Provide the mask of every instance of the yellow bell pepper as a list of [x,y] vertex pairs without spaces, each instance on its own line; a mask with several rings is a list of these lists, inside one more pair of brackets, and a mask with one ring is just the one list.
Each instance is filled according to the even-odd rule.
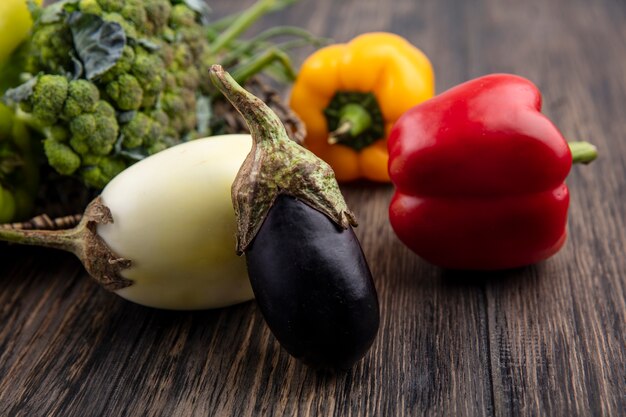
[[[28,9],[26,0],[0,0],[0,65],[3,64],[15,49],[27,36],[33,23]],[[37,4],[41,5],[42,0],[35,0]]]
[[290,105],[306,125],[307,133],[304,145],[331,165],[339,181],[349,181],[362,178],[383,182],[389,182],[388,167],[387,136],[393,124],[404,112],[434,95],[434,76],[432,66],[425,54],[398,35],[378,32],[360,35],[348,43],[332,45],[319,50],[305,60],[291,92]]

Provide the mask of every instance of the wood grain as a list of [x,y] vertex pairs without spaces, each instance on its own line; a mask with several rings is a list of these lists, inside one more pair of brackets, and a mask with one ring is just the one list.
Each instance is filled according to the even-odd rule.
[[[317,34],[344,41],[362,32],[381,30],[397,32],[421,47],[434,62],[439,92],[467,79],[491,72],[513,72],[532,79],[544,93],[544,111],[570,140],[592,140],[601,150],[601,158],[590,166],[575,166],[568,180],[572,195],[568,243],[560,253],[546,262],[518,270],[486,274],[451,273],[428,265],[401,245],[387,222],[387,204],[394,190],[389,186],[358,183],[342,186],[348,201],[362,224],[357,230],[377,284],[382,312],[381,332],[368,356],[349,373],[331,374],[315,372],[288,357],[269,332],[253,302],[214,311],[170,312],[136,306],[100,289],[69,254],[28,248],[0,246],[0,416],[323,416],[414,416],[418,415],[461,416],[617,416],[626,414],[626,116],[626,3],[619,0],[527,0],[415,1],[320,0],[303,2],[261,21],[254,29],[287,23],[304,26]],[[247,5],[252,1],[211,2],[214,12],[221,16]],[[295,56],[297,62],[312,50],[304,49]]]

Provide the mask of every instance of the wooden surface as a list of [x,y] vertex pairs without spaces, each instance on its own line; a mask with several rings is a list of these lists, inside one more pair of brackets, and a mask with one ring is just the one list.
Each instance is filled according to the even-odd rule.
[[[386,215],[392,187],[358,184],[343,187],[348,201],[361,220],[358,232],[378,287],[382,313],[380,333],[370,353],[350,372],[336,375],[316,372],[289,358],[269,333],[254,302],[214,311],[171,312],[139,307],[104,291],[90,280],[73,256],[40,249],[0,246],[0,416],[391,416],[529,416],[626,415],[626,230],[626,3],[621,0],[472,0],[393,0],[308,0],[261,22],[256,29],[286,22],[303,26],[318,34],[344,41],[364,31],[385,30],[399,33],[421,47],[433,59],[439,92],[470,78],[492,72],[513,72],[532,79],[544,93],[544,111],[570,140],[591,140],[600,147],[601,158],[592,165],[574,167],[568,179],[572,194],[567,245],[555,257],[538,265],[514,271],[474,275],[446,272],[425,263],[402,246],[392,233]],[[212,1],[216,15],[223,15],[251,1]]]

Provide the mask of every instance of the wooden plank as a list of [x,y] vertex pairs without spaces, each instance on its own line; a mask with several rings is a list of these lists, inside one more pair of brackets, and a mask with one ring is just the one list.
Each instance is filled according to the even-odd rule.
[[[568,2],[567,8],[557,2],[539,2],[535,4],[486,0],[479,7],[486,12],[478,32],[481,47],[479,73],[509,71],[524,75],[536,82],[544,94],[544,111],[570,140],[590,140],[600,148],[601,158],[590,166],[575,166],[568,180],[572,197],[571,201],[568,244],[557,256],[541,264],[488,283],[486,287],[492,374],[496,415],[618,415],[626,409],[625,338],[626,311],[624,282],[626,266],[623,256],[615,257],[614,253],[623,253],[626,245],[623,185],[626,171],[624,142],[615,140],[616,131],[623,132],[626,126],[617,103],[625,103],[626,43],[619,36],[620,27],[610,25],[614,13],[624,15],[625,9],[614,2]],[[513,51],[509,49],[515,42],[520,46]]]

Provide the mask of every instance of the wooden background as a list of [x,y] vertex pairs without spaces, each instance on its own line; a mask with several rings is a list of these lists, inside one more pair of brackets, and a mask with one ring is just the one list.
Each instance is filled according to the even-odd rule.
[[[46,250],[0,246],[0,416],[259,416],[263,415],[340,416],[529,416],[626,415],[626,232],[626,112],[626,3],[622,0],[424,0],[342,0],[307,0],[262,21],[255,29],[288,22],[342,42],[366,31],[383,30],[397,32],[425,50],[435,65],[438,93],[469,78],[493,72],[513,72],[532,79],[544,93],[544,110],[570,140],[591,140],[600,148],[601,158],[590,166],[575,166],[568,180],[572,196],[569,223],[570,237],[563,251],[544,263],[515,271],[473,275],[447,272],[425,263],[402,246],[394,236],[387,220],[387,206],[393,188],[358,183],[343,187],[349,204],[360,218],[359,235],[377,284],[382,311],[382,326],[370,354],[349,373],[327,374],[313,371],[290,359],[269,333],[254,302],[214,311],[192,312],[159,311],[134,305],[106,292],[88,279],[79,262],[69,255]],[[216,16],[247,6],[252,1],[211,1]]]

